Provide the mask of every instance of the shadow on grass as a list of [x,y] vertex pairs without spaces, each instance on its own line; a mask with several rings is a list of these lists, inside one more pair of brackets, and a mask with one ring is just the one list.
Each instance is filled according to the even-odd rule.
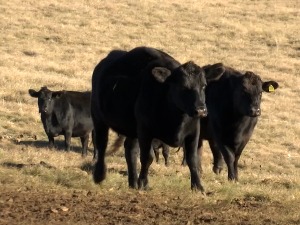
[[90,174],[93,172],[94,168],[94,163],[92,162],[84,162],[80,167],[81,170],[86,172]]
[[[55,140],[55,143],[53,148],[49,148],[49,142],[47,141],[39,141],[23,140],[17,143],[18,145],[33,146],[33,147],[42,149],[43,148],[47,148],[58,151],[65,151],[65,145],[64,141],[60,140]],[[82,152],[82,147],[80,146],[75,146],[71,144],[70,151],[75,152],[81,154]],[[88,148],[88,152],[91,152],[93,155],[93,149]]]
[[[80,167],[81,170],[87,172],[88,174],[92,174],[94,169],[94,166],[95,162],[93,161],[89,162],[87,162],[83,163]],[[115,168],[108,168],[107,171],[109,173],[117,173],[123,176],[128,176],[128,172],[123,170],[118,170]]]
[[39,161],[41,162],[37,164],[28,164],[20,163],[8,162],[4,162],[0,164],[2,166],[10,168],[22,169],[22,168],[34,166],[41,166],[49,169],[53,169],[54,168],[55,170],[55,167],[43,161]]

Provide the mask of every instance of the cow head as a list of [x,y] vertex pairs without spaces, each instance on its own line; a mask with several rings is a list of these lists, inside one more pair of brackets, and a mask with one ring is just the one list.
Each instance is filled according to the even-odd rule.
[[29,89],[29,94],[33,97],[38,98],[38,101],[39,113],[51,114],[51,113],[53,109],[53,105],[54,105],[53,101],[55,98],[59,98],[63,92],[59,91],[57,92],[53,92],[50,90],[45,86],[38,91],[32,90],[34,89]]
[[[166,68],[162,67],[156,67],[152,69],[152,74],[156,80],[162,83],[166,82],[169,86],[169,93],[171,101],[175,104],[178,109],[187,114],[191,117],[203,117],[207,116],[207,110],[205,100],[205,87],[210,81],[219,79],[221,77],[225,70],[222,64],[213,65],[215,69],[206,72],[200,67],[194,63],[190,61],[180,66],[172,71]],[[224,69],[216,69],[218,68],[222,68]]]
[[234,89],[234,106],[238,112],[242,114],[247,116],[254,117],[260,116],[261,112],[260,106],[261,102],[262,93],[263,91],[268,92],[272,92],[279,87],[278,82],[272,81],[263,82],[260,77],[252,72],[248,71],[245,74],[238,78],[239,85],[236,85]]

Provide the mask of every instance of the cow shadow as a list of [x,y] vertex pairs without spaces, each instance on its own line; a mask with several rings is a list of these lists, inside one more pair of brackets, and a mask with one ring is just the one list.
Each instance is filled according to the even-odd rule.
[[[88,174],[92,174],[94,170],[95,166],[95,161],[90,161],[92,162],[84,162],[80,167],[81,170],[87,172]],[[107,168],[107,172],[110,173],[115,173],[119,174],[123,176],[128,176],[128,171],[122,170],[117,169],[113,167],[109,168]]]
[[6,161],[8,162],[3,162],[0,164],[1,166],[9,168],[22,169],[26,167],[30,167],[37,166],[44,167],[48,169],[55,169],[57,168],[43,161],[40,161],[40,163],[35,163],[37,164],[31,163],[32,164],[18,163],[12,162]]
[[[47,148],[56,151],[65,151],[65,144],[63,140],[55,140],[54,147],[50,148],[49,147],[49,143],[48,141],[34,140],[22,140],[16,144],[21,145],[34,147],[38,149],[42,149]],[[74,143],[75,144],[71,144],[70,149],[71,152],[75,152],[81,154],[82,152],[82,148],[79,144],[79,146]],[[91,151],[93,154],[93,150],[89,148],[88,149],[89,154]]]

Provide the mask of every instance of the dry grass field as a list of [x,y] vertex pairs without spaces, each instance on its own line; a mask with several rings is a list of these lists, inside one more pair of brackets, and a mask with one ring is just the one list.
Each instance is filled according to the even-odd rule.
[[[0,194],[0,224],[178,224],[182,225],[203,224],[281,224],[285,225],[300,224],[300,28],[300,0],[230,0],[202,1],[192,0],[102,1],[80,0],[75,1],[57,0],[40,1],[0,0]],[[38,89],[45,85],[54,90],[77,90],[82,91],[91,89],[91,75],[95,65],[113,49],[130,49],[143,45],[164,50],[183,63],[191,59],[200,65],[219,62],[240,70],[252,70],[265,80],[272,79],[277,81],[280,86],[275,93],[264,93],[262,103],[262,114],[253,135],[240,160],[240,183],[228,183],[226,170],[219,176],[213,175],[210,149],[205,142],[202,180],[207,192],[206,196],[190,191],[189,168],[181,166],[182,152],[173,149],[169,168],[153,162],[150,172],[150,191],[129,190],[127,185],[126,166],[123,149],[107,157],[109,173],[104,183],[96,186],[92,180],[92,145],[87,159],[81,158],[79,140],[72,139],[72,152],[63,152],[63,138],[57,138],[58,149],[47,149],[48,141],[40,121],[36,99],[29,97],[28,88]],[[110,143],[116,138],[112,132]]]

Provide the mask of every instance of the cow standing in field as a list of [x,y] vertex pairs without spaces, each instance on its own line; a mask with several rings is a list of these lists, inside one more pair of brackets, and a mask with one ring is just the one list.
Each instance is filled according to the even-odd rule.
[[[250,71],[243,73],[229,67],[225,67],[226,69],[224,74],[218,81],[210,83],[206,89],[206,99],[208,111],[208,116],[201,119],[201,129],[198,147],[199,155],[202,155],[202,150],[203,140],[208,140],[213,156],[213,170],[216,174],[220,173],[223,167],[223,157],[228,167],[228,180],[238,180],[238,162],[243,150],[250,139],[259,117],[261,113],[260,105],[263,92],[272,92],[280,86],[274,81],[269,81],[263,82],[259,76]],[[202,67],[206,70],[210,71],[211,65]],[[183,165],[185,160],[184,158]]]
[[[90,111],[91,105],[90,107],[91,92],[62,91],[50,91],[47,87],[43,87],[38,91],[29,88],[29,94],[33,97],[38,99],[38,103],[39,111],[44,128],[49,140],[49,146],[50,148],[54,146],[54,137],[61,135],[64,135],[65,139],[65,148],[68,152],[70,149],[71,137],[80,137],[82,145],[82,155],[84,158],[87,154],[87,151],[89,139],[89,135],[93,130],[93,124]],[[94,154],[96,153],[94,150]],[[92,137],[93,140],[93,134]]]
[[[197,147],[200,129],[199,117],[207,115],[204,90],[207,83],[220,77],[224,71],[222,64],[216,64],[205,71],[192,62],[181,64],[169,55],[156,49],[144,47],[138,47],[128,52],[122,51],[113,51],[97,65],[93,73],[92,82],[92,116],[94,124],[98,157],[93,175],[94,181],[98,183],[104,180],[106,175],[105,153],[107,146],[109,127],[121,134],[127,136],[124,145],[128,171],[129,186],[133,188],[146,188],[148,184],[148,169],[154,159],[150,154],[152,140],[156,138],[171,146],[185,146],[188,165],[191,173],[191,188],[204,191],[199,178]],[[141,172],[137,179],[136,158],[139,146],[140,148]]]
[[[159,163],[159,153],[161,147],[162,149],[162,153],[165,161],[165,165],[168,166],[169,164],[169,146],[162,142],[162,141],[155,139],[152,141],[152,145],[154,153],[156,160],[157,163]],[[112,146],[112,148],[110,152],[110,154],[112,154],[118,151],[119,147],[124,143],[125,137],[126,136],[119,135],[118,136],[115,140]]]
[[[258,121],[258,118],[261,114],[261,108],[260,108],[262,92],[272,92],[279,87],[278,82],[272,81],[263,82],[259,76],[249,71],[242,73],[227,66],[225,72],[219,80],[208,85],[206,92],[207,105],[209,117],[201,119],[201,129],[199,143],[199,148],[201,152],[202,140],[208,140],[211,149],[214,157],[213,172],[218,173],[222,170],[223,156],[228,168],[228,180],[238,180],[238,161],[244,148],[248,142]],[[208,71],[211,69],[211,65],[208,65],[203,68]]]
[[152,144],[152,145],[154,152],[157,164],[158,162],[159,164],[159,150],[161,147],[165,163],[165,166],[169,166],[169,146],[161,141],[157,139],[153,139]]

